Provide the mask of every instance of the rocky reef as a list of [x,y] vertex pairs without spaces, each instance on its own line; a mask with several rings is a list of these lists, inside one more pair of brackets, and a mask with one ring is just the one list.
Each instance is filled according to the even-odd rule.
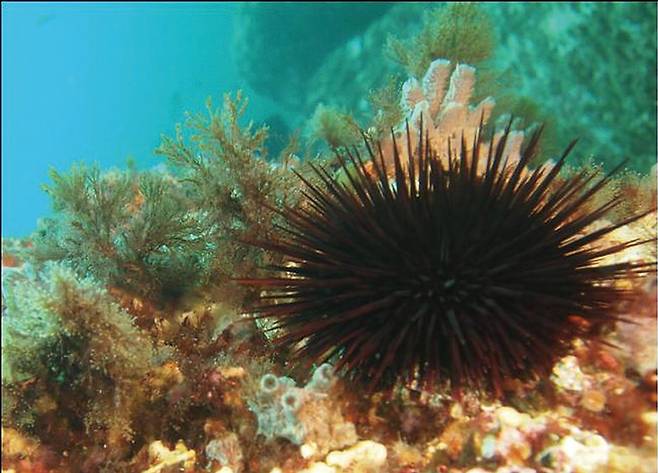
[[[529,42],[515,43],[514,34],[492,33],[507,21],[522,32],[522,5],[443,7],[420,21],[425,5],[364,8],[362,30],[346,28],[347,44],[332,44],[305,71],[290,72],[308,91],[299,107],[313,124],[312,136],[295,136],[274,156],[267,156],[267,128],[245,123],[247,100],[242,94],[226,95],[220,108],[208,101],[206,113],[192,116],[156,149],[166,162],[152,170],[108,170],[79,165],[67,172],[53,171],[45,191],[53,198],[54,217],[42,220],[31,238],[2,240],[2,473],[130,472],[303,473],[649,473],[656,471],[657,438],[656,275],[651,269],[613,282],[628,293],[600,339],[586,342],[577,337],[546,378],[505,379],[499,393],[426,389],[414,382],[400,383],[392,390],[374,392],[346,378],[336,358],[321,364],[292,363],[292,350],[277,350],[273,342],[280,328],[270,320],[250,317],[260,293],[237,282],[258,275],[261,268],[295,267],[262,245],[281,224],[281,208],[313,206],[303,182],[344,182],[333,155],[311,156],[312,142],[363,147],[363,135],[391,149],[393,138],[424,123],[428,142],[441,157],[454,142],[470,143],[480,127],[492,133],[481,143],[485,150],[499,146],[501,118],[514,128],[503,154],[514,162],[535,121],[527,117],[508,122],[515,110],[497,83],[494,36],[511,57],[527,58],[517,65],[523,91],[543,106],[549,99],[537,92],[544,74],[556,81],[544,94],[562,90],[565,71],[533,72],[528,48],[543,44],[542,27],[524,33]],[[638,153],[633,165],[645,174],[619,173],[608,188],[589,204],[594,210],[616,195],[619,206],[587,227],[593,231],[644,209],[653,211],[605,236],[606,246],[648,240],[605,257],[607,264],[656,261],[656,165],[649,169],[650,148],[639,146],[651,117],[645,89],[626,93],[615,87],[629,78],[613,74],[604,80],[609,99],[620,117],[648,110],[604,136],[598,132],[611,124],[600,113],[601,102],[570,100],[568,119],[549,139],[584,125],[599,146],[616,159],[627,149]],[[621,21],[607,24],[600,6],[539,5],[535,14],[546,22],[579,7],[589,22],[564,22],[564,35],[577,34],[557,49],[581,65],[593,50],[605,54],[595,32],[604,27],[641,50],[643,41],[627,23],[651,6],[617,4]],[[447,38],[469,34],[486,22],[493,28],[470,49],[444,48]],[[397,35],[397,62],[385,63],[386,32],[397,23]],[[254,6],[243,6],[253,36],[256,26],[273,19]],[[256,56],[244,57],[249,81],[259,72]],[[400,55],[409,44],[426,46],[418,57]],[[351,86],[336,92],[341,78],[352,75]],[[552,158],[550,144],[540,144],[545,160]],[[326,174],[311,173],[313,166],[322,166]],[[389,84],[372,82],[392,74]],[[278,98],[287,90],[267,91]],[[369,98],[367,89],[383,86]],[[643,67],[632,80],[642,81]],[[546,105],[548,116],[560,113]],[[402,145],[398,153],[410,160]]]
[[[392,85],[398,92],[408,73],[420,80],[431,60],[442,57],[456,63],[460,62],[478,66],[481,89],[475,96],[495,95],[506,113],[512,113],[530,123],[537,121],[548,124],[545,145],[553,152],[577,136],[583,151],[581,164],[591,155],[610,168],[621,155],[630,158],[630,169],[646,173],[655,162],[656,146],[654,137],[656,92],[656,29],[656,5],[639,2],[613,5],[561,3],[536,5],[526,3],[448,4],[398,4],[363,23],[363,28],[333,47],[314,68],[302,93],[295,87],[288,88],[287,94],[304,104],[286,117],[292,127],[306,126],[311,137],[317,128],[309,118],[318,105],[351,116],[363,129],[371,126],[373,117],[372,96]],[[273,57],[269,44],[260,52],[260,57]],[[266,96],[275,97],[272,91],[260,90]],[[258,56],[258,47],[249,53]]]

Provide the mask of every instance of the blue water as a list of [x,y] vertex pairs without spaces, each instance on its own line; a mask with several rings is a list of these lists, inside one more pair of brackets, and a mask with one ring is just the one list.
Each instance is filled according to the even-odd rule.
[[[235,90],[244,85],[239,82],[231,53],[232,17],[236,5],[207,3],[195,4],[42,4],[2,3],[2,236],[24,236],[35,230],[37,219],[50,213],[50,201],[39,185],[48,182],[48,170],[51,165],[64,172],[76,161],[97,162],[103,168],[124,165],[127,157],[134,157],[141,168],[161,162],[153,153],[162,133],[172,134],[176,122],[183,121],[185,110],[202,111],[207,96],[219,97],[226,91]],[[256,119],[265,114],[267,105],[255,99],[250,106],[250,117]]]
[[[386,41],[376,32],[351,43],[353,35],[366,32],[369,24],[384,15],[391,6],[373,3],[339,4],[281,3],[256,6],[219,3],[6,3],[2,3],[2,236],[26,236],[36,228],[37,219],[50,214],[50,200],[39,187],[47,181],[50,166],[65,173],[75,161],[96,162],[103,168],[124,167],[128,156],[141,168],[148,168],[162,161],[152,153],[164,132],[170,136],[187,111],[202,112],[208,95],[221,104],[222,93],[243,89],[251,100],[246,118],[271,125],[271,136],[279,141],[266,143],[273,157],[296,127],[305,127],[318,101],[352,110],[363,109],[368,89],[380,87],[390,73],[401,73],[403,68],[387,68],[391,63],[381,51]],[[553,147],[559,149],[576,136],[581,136],[578,152],[585,158],[591,154],[609,167],[630,156],[631,168],[646,173],[655,162],[655,5],[629,2],[620,7],[601,8],[601,4],[568,4],[556,9],[545,3],[491,3],[486,7],[498,28],[497,67],[524,78],[517,92],[533,99],[547,119],[556,123]],[[405,38],[421,30],[421,5],[407,4],[404,16],[399,11],[387,20],[414,27],[390,32]],[[318,66],[329,65],[323,77],[315,77]],[[357,46],[333,57],[345,43]],[[569,33],[564,33],[578,18],[582,22]],[[234,62],[240,53],[241,76]],[[241,46],[234,51],[236,32]],[[601,36],[617,38],[600,43]],[[246,85],[252,83],[260,95]],[[345,70],[334,76],[337,67]]]

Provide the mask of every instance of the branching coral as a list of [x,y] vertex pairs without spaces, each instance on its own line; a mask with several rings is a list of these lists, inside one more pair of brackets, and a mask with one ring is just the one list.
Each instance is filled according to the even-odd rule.
[[453,68],[448,60],[438,59],[431,63],[422,80],[422,84],[412,78],[405,82],[402,89],[401,105],[409,118],[410,125],[415,129],[419,129],[421,117],[425,119],[424,125],[430,137],[430,141],[440,154],[447,154],[450,139],[454,144],[459,143],[462,133],[467,143],[471,143],[481,123],[487,123],[495,102],[490,96],[472,108],[470,103],[475,83],[475,69],[471,66],[460,64]]
[[[461,63],[455,67],[446,59],[436,59],[430,64],[421,81],[411,77],[403,85],[399,106],[404,118],[395,127],[396,144],[390,134],[382,139],[383,158],[388,166],[390,172],[394,171],[392,150],[394,145],[404,167],[408,162],[408,148],[403,144],[407,125],[415,133],[422,124],[431,147],[436,150],[438,157],[445,159],[450,153],[459,152],[463,144],[469,150],[480,127],[487,125],[495,104],[493,97],[487,97],[475,106],[471,104],[472,97],[476,81],[475,68]],[[505,153],[512,162],[518,162],[524,135],[524,131],[510,131],[505,142]],[[493,147],[497,145],[503,133],[499,131],[493,138]],[[485,160],[478,162],[478,172],[484,172]],[[490,143],[482,142],[483,152],[486,153]]]

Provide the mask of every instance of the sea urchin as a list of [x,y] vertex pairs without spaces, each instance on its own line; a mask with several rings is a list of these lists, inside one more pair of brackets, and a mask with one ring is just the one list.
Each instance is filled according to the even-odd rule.
[[614,171],[599,179],[586,170],[567,179],[558,176],[574,141],[553,167],[545,165],[529,171],[527,165],[536,153],[540,130],[531,137],[516,163],[510,164],[504,150],[510,132],[509,125],[499,140],[485,151],[480,130],[469,147],[462,138],[458,151],[442,157],[433,152],[427,137],[416,139],[406,130],[407,159],[403,163],[393,134],[393,169],[388,169],[380,144],[364,140],[371,163],[366,163],[355,149],[336,154],[346,179],[338,181],[322,168],[313,167],[322,184],[313,184],[304,178],[306,205],[279,211],[286,221],[273,241],[251,242],[282,257],[285,263],[271,266],[272,277],[240,280],[263,291],[259,305],[253,309],[257,316],[274,318],[280,346],[291,348],[297,359],[321,363],[330,359],[351,378],[373,387],[390,387],[399,382],[417,381],[425,387],[449,380],[454,388],[464,385],[500,392],[502,380],[508,377],[523,378],[546,373],[575,337],[596,337],[607,323],[616,319],[615,306],[627,293],[613,284],[614,280],[648,269],[645,263],[601,263],[602,258],[643,242],[637,240],[607,247],[601,241],[606,234],[641,217],[645,212],[591,231],[589,227],[619,203],[617,197],[596,208],[591,199],[605,187]]

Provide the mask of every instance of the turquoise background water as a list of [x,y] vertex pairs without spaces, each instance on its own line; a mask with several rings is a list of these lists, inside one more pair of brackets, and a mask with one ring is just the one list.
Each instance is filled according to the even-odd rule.
[[[123,165],[128,156],[133,156],[143,168],[160,162],[153,154],[162,133],[172,134],[176,122],[182,121],[185,110],[202,110],[205,97],[236,89],[240,86],[231,54],[232,4],[56,4],[12,4],[2,3],[2,236],[24,236],[34,230],[37,218],[51,213],[49,199],[40,189],[40,185],[48,181],[49,166],[66,171],[74,161],[97,162],[104,168]],[[261,101],[250,106],[250,117],[258,117],[264,113]]]
[[[311,116],[319,103],[347,112],[354,112],[366,129],[373,114],[366,97],[395,76],[400,85],[409,73],[386,52],[387,37],[411,38],[423,29],[422,16],[438,4],[316,3],[172,3],[2,3],[2,236],[27,236],[36,228],[37,218],[51,214],[49,198],[41,189],[51,167],[65,173],[75,161],[97,162],[101,168],[124,167],[129,156],[143,169],[162,162],[153,152],[163,133],[173,135],[175,124],[184,120],[184,111],[201,112],[209,95],[219,104],[223,93],[243,89],[251,100],[246,118],[270,126],[269,150],[274,157],[292,132],[301,131],[301,141],[314,142]],[[500,3],[492,2],[479,5],[490,18],[497,45],[488,66],[501,75],[500,89],[530,100],[548,124],[549,144],[559,151],[575,137],[581,138],[571,163],[586,166],[590,155],[609,169],[627,157],[630,168],[646,174],[656,161],[656,3]]]

